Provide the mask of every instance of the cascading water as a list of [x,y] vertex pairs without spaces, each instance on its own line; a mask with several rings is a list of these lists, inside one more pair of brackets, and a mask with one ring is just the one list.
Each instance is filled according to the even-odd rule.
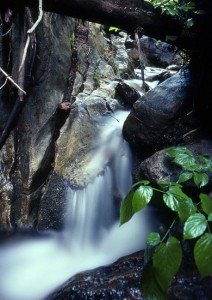
[[94,168],[101,163],[104,167],[103,171],[83,189],[75,190],[71,187],[67,187],[67,210],[64,222],[64,230],[60,233],[50,233],[38,238],[31,238],[27,240],[11,242],[1,247],[0,252],[0,300],[38,300],[43,299],[66,280],[76,273],[111,263],[120,257],[144,248],[146,235],[154,228],[151,209],[149,208],[135,215],[132,220],[120,227],[118,219],[120,203],[131,184],[131,155],[127,143],[123,140],[121,132],[123,122],[128,112],[119,112],[112,117],[108,116],[105,125],[99,136],[99,148],[87,168]]

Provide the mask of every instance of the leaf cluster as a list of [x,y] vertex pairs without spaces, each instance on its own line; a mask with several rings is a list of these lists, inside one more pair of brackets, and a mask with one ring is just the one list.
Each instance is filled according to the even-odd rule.
[[[188,31],[188,33],[191,28],[193,28],[195,22],[194,20],[194,16],[197,15],[203,15],[205,12],[201,10],[196,9],[196,5],[194,1],[172,0],[144,0],[147,2],[151,3],[156,9],[160,9],[161,13],[172,17],[181,21],[184,26],[184,29],[181,35],[184,35],[186,31]],[[174,35],[167,35],[166,37],[166,41],[175,41],[178,37]]]
[[[183,171],[176,182],[164,181],[158,182],[159,188],[155,188],[151,186],[149,181],[143,180],[138,182],[133,185],[124,199],[121,205],[120,212],[120,223],[122,224],[130,220],[133,215],[147,206],[151,200],[155,192],[160,193],[162,199],[166,206],[176,214],[176,217],[166,234],[161,238],[160,233],[154,232],[149,234],[146,241],[147,247],[147,254],[149,248],[154,248],[153,257],[147,257],[147,263],[144,269],[142,279],[142,287],[144,295],[146,299],[165,299],[170,282],[178,271],[182,261],[183,254],[181,243],[185,240],[196,239],[194,249],[194,257],[197,268],[202,278],[212,274],[212,235],[210,231],[210,225],[212,221],[212,200],[207,194],[199,193],[199,203],[195,203],[190,196],[184,193],[182,184],[189,180],[193,180],[198,189],[208,184],[209,178],[207,172],[212,172],[212,158],[205,155],[199,155],[197,159],[190,150],[185,147],[173,147],[168,150],[167,154],[172,160],[172,162],[182,167]],[[174,227],[176,220],[182,223],[182,231],[183,241],[171,235],[171,229]]]

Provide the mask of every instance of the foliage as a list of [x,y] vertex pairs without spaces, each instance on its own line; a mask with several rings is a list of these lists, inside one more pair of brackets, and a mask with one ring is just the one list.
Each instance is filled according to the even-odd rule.
[[[146,253],[147,258],[142,277],[142,288],[145,298],[159,300],[165,298],[170,282],[178,271],[182,260],[182,243],[186,240],[196,239],[194,249],[194,257],[197,268],[202,278],[212,274],[212,235],[210,231],[210,224],[212,220],[212,199],[206,194],[200,192],[199,199],[199,203],[195,203],[183,190],[182,184],[189,180],[194,182],[198,189],[200,189],[208,184],[209,178],[206,172],[212,172],[212,158],[205,155],[200,155],[196,157],[190,150],[185,147],[174,147],[167,150],[167,154],[174,163],[183,168],[183,171],[176,182],[164,181],[158,182],[159,188],[155,188],[151,186],[149,181],[145,180],[140,181],[134,184],[123,201],[120,210],[120,223],[123,224],[131,219],[135,213],[145,208],[151,200],[154,193],[158,193],[167,207],[174,212],[176,216],[167,232],[162,239],[159,233],[154,232],[149,234],[146,241],[147,246]],[[182,224],[181,240],[173,235],[173,229],[177,221]],[[153,256],[149,256],[149,252],[153,252]]]
[[[173,0],[145,0],[145,1],[150,3],[156,8],[160,9],[162,14],[168,15],[178,19],[179,20],[184,24],[184,31],[180,34],[184,35],[185,34],[185,30],[189,32],[189,31],[194,25],[194,16],[196,15],[200,15],[206,13],[202,10],[200,10],[196,9],[196,5],[194,1]],[[171,35],[167,35],[166,37],[166,41],[175,41],[177,38],[177,36]]]

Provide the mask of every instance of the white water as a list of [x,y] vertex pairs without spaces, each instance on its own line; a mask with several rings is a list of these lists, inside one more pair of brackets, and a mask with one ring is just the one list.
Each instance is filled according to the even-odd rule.
[[78,190],[67,189],[67,211],[64,223],[64,230],[60,233],[51,233],[40,238],[32,238],[22,241],[17,240],[0,248],[0,300],[40,300],[44,298],[65,281],[76,273],[114,262],[120,257],[142,249],[145,245],[145,237],[154,228],[151,209],[147,209],[133,217],[131,221],[120,227],[118,220],[118,213],[120,205],[120,200],[126,193],[131,184],[131,156],[127,143],[122,139],[121,132],[122,122],[128,113],[122,112],[115,115],[115,119],[110,117],[110,121],[105,123],[105,127],[98,138],[100,145],[98,152],[93,158],[89,168],[105,161],[111,161],[105,167],[103,172],[96,177],[94,181],[88,184],[86,188]]

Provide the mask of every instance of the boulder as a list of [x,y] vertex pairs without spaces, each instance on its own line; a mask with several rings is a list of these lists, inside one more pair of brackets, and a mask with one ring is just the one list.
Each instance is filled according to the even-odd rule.
[[190,130],[190,121],[188,111],[192,110],[191,101],[191,84],[189,72],[185,71],[176,74],[145,94],[140,99],[136,101],[131,112],[126,120],[124,124],[123,131],[124,136],[129,143],[135,148],[139,150],[145,146],[152,147],[157,149],[166,146],[174,144],[175,140],[173,139],[182,139],[183,135]]
[[141,36],[143,37],[140,40],[140,44],[142,52],[143,52],[144,60],[145,65],[149,66],[162,67],[166,67],[172,64],[179,63],[179,57],[177,60],[176,55],[176,54],[173,48],[173,47],[166,43],[161,41],[158,41],[153,38],[145,36]]
[[[142,300],[144,299],[141,288],[141,276],[144,264],[144,251],[143,251],[121,258],[116,262],[108,266],[98,268],[94,270],[81,273],[74,276],[47,298],[44,300],[56,300],[87,299],[91,300],[104,299],[110,300],[119,299],[137,299]],[[212,277],[201,280],[199,274],[190,267],[186,272],[181,270],[173,280],[168,292],[167,300],[182,300],[186,299],[189,300],[200,299],[209,300],[212,292],[211,287],[212,281]]]
[[132,107],[132,106],[135,102],[137,100],[141,97],[140,96],[139,92],[132,87],[131,87],[124,82],[120,82],[116,87],[116,97],[120,102],[123,105],[127,107]]

